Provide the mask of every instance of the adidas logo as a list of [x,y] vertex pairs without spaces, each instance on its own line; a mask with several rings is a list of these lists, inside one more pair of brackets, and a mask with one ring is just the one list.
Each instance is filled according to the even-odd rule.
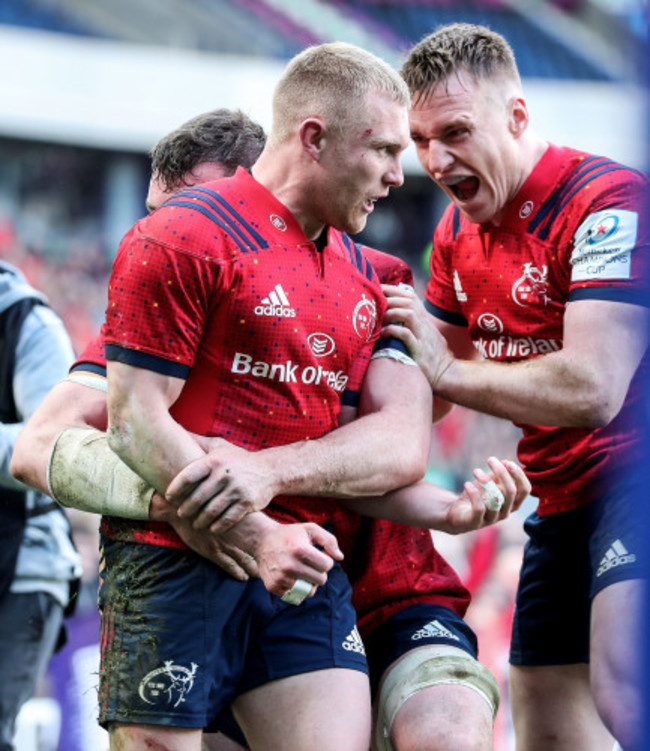
[[262,299],[261,304],[254,308],[255,315],[270,316],[295,317],[297,312],[291,307],[287,295],[279,283],[269,294],[268,296]]
[[467,294],[463,290],[461,281],[457,271],[454,271],[453,282],[454,288],[458,301],[463,302],[467,302]]
[[618,538],[609,548],[601,561],[596,573],[597,578],[610,569],[629,563],[634,563],[636,560],[636,555],[628,551]]
[[418,640],[426,638],[439,637],[460,641],[459,637],[450,631],[437,620],[433,620],[413,634],[411,638],[413,640]]
[[361,654],[365,656],[365,648],[356,625],[343,642],[342,645],[343,649]]

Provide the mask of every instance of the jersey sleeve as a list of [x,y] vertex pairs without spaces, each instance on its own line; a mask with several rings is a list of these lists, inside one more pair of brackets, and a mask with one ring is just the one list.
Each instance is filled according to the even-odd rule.
[[461,310],[460,304],[455,290],[451,248],[460,226],[461,218],[460,212],[451,204],[444,213],[434,232],[433,242],[430,260],[430,278],[425,291],[425,308],[433,315],[445,321],[456,325],[467,326],[467,322]]
[[106,360],[104,339],[106,324],[103,324],[99,335],[88,343],[83,351],[70,368],[70,372],[80,371],[91,372],[104,376],[106,375]]
[[648,295],[650,232],[650,223],[647,216],[650,205],[647,180],[640,174],[626,168],[621,168],[601,188],[587,206],[573,235],[568,262],[571,272],[569,300],[599,299],[648,305]]
[[168,375],[186,378],[193,363],[210,307],[214,300],[212,293],[218,279],[219,265],[215,258],[186,250],[191,243],[185,237],[183,247],[179,248],[138,231],[136,226],[135,231],[126,236],[121,245],[114,263],[109,288],[105,334],[106,358],[149,369]]
[[[394,255],[366,246],[360,246],[361,251],[368,259],[381,284],[404,285],[413,288],[414,282],[412,270],[406,261]],[[397,359],[411,359],[406,347],[401,341],[395,338],[385,338],[380,336],[375,343],[374,355],[394,353]]]
[[369,260],[381,284],[390,284],[394,285],[405,284],[413,286],[414,282],[412,270],[406,261],[399,257],[370,247],[361,245],[360,248],[362,252]]

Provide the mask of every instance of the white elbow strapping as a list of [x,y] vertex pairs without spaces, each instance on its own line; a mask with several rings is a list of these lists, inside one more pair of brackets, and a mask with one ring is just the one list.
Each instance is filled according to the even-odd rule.
[[83,371],[74,371],[68,375],[65,380],[83,385],[90,388],[104,392],[107,392],[107,379],[100,375]]
[[397,349],[391,348],[386,348],[375,351],[372,355],[371,360],[382,358],[388,358],[403,364],[417,367],[417,364],[414,359],[407,354]]
[[104,515],[143,520],[148,519],[151,499],[154,492],[153,488],[128,467],[109,447],[106,434],[93,428],[72,427],[66,429],[57,437],[48,466],[48,484],[52,497],[64,506]]
[[443,684],[454,684],[466,686],[478,692],[486,701],[494,719],[500,703],[500,690],[496,680],[488,669],[466,652],[455,647],[442,645],[434,645],[416,649],[406,654],[387,674],[383,680],[378,697],[378,710],[375,731],[376,751],[393,751],[390,735],[393,722],[398,711],[407,700],[418,692],[434,685]]

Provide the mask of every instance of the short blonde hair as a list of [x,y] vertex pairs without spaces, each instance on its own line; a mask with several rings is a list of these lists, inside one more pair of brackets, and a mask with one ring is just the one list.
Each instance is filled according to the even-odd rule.
[[311,116],[323,117],[335,129],[344,129],[354,116],[356,108],[361,105],[369,92],[376,91],[399,104],[408,107],[410,100],[408,89],[401,77],[388,63],[366,50],[351,44],[340,42],[332,42],[306,48],[291,60],[276,87],[273,99],[273,128],[269,139],[278,143],[286,140],[304,119]]

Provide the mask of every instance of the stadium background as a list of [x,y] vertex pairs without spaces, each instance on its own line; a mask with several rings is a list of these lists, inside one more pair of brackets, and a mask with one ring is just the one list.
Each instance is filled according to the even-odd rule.
[[[271,91],[287,60],[307,44],[339,39],[361,44],[398,67],[406,49],[439,24],[454,21],[482,22],[507,35],[517,55],[535,130],[551,140],[607,155],[639,169],[647,165],[644,73],[647,11],[641,0],[242,0],[1,0],[0,17],[0,257],[20,266],[33,284],[46,292],[54,309],[63,317],[78,352],[97,331],[104,313],[109,265],[122,235],[144,211],[144,198],[149,178],[148,151],[157,139],[189,117],[216,107],[240,107],[269,129]],[[70,642],[54,660],[38,695],[22,712],[17,737],[17,751],[104,751],[107,737],[95,724],[97,669],[97,518],[74,513],[75,539],[84,556],[84,585],[77,614],[70,622]],[[478,633],[482,659],[501,680],[505,696],[495,729],[495,751],[510,751],[513,746],[505,680],[512,598],[521,555],[523,515],[533,502],[503,525],[459,538],[435,533],[434,540],[475,594],[468,618]],[[405,156],[406,185],[378,205],[360,240],[403,257],[413,266],[421,290],[425,282],[427,245],[446,200],[423,173],[410,147]],[[513,457],[518,433],[507,423],[459,409],[435,428],[429,475],[449,487],[456,487],[490,454]]]

